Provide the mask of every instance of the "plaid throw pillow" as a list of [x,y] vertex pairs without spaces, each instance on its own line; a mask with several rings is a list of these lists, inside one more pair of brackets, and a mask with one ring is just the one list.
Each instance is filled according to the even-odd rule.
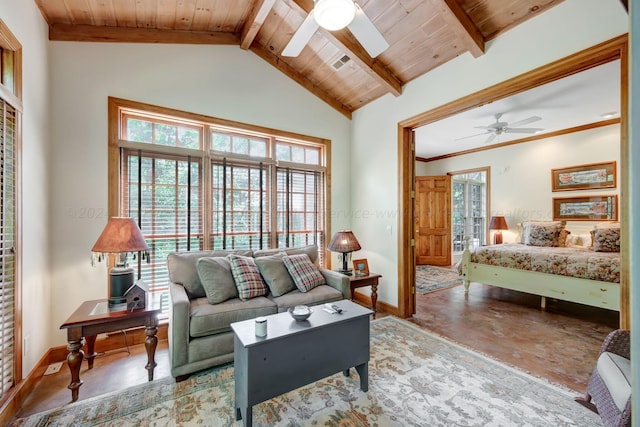
[[311,261],[307,254],[300,254],[298,255],[284,256],[283,261],[286,268],[298,289],[302,292],[306,292],[318,286],[326,283],[325,278]]
[[228,255],[231,266],[231,272],[238,291],[239,298],[244,301],[255,297],[268,295],[268,288],[264,282],[257,266],[253,258],[234,255]]

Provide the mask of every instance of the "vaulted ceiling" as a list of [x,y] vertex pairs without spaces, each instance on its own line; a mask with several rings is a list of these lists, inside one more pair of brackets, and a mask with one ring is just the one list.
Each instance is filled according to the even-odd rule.
[[373,59],[348,29],[331,32],[320,28],[297,57],[282,57],[282,51],[314,6],[312,0],[35,0],[48,24],[50,40],[66,41],[203,44],[237,45],[242,49],[250,50],[340,112],[350,118],[353,111],[386,94],[401,95],[404,85],[440,65],[466,52],[476,57],[484,55],[486,42],[558,4],[564,0],[355,0],[388,43],[390,47]]

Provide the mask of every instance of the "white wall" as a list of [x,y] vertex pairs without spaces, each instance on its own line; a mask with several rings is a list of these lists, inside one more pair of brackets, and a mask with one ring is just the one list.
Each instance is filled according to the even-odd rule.
[[[627,32],[628,17],[618,0],[566,0],[543,14],[514,28],[487,44],[485,55],[474,59],[468,52],[406,85],[400,97],[386,96],[356,111],[352,125],[351,165],[352,211],[352,228],[364,249],[353,256],[367,258],[371,269],[384,275],[379,291],[379,300],[397,306],[398,249],[397,234],[398,184],[398,146],[397,124],[401,121],[441,105]],[[355,213],[367,211],[375,214],[357,217]],[[391,235],[387,232],[391,225]]]
[[48,29],[34,1],[0,0],[0,17],[22,45],[23,87],[22,166],[21,174],[22,184],[22,216],[18,219],[22,228],[22,262],[21,267],[22,329],[23,337],[27,338],[26,353],[23,357],[23,377],[27,374],[50,347],[49,333],[50,313],[49,251],[48,185],[49,127],[49,93],[47,45],[48,41]]
[[[90,251],[107,220],[107,97],[112,96],[248,123],[325,138],[332,140],[332,206],[335,211],[345,211],[349,204],[349,185],[339,185],[348,181],[350,121],[251,52],[243,51],[237,46],[200,46],[51,42],[52,131],[51,178],[51,242],[52,266],[51,323],[47,329],[52,337],[52,346],[65,344],[65,335],[58,328],[83,300],[107,297],[106,267],[103,262],[94,268],[90,267]],[[349,222],[337,215],[332,224],[334,230],[347,226]]]
[[[501,215],[505,216],[510,229],[502,233],[505,242],[515,242],[519,236],[518,223],[527,220],[551,220],[553,216],[552,198],[557,197],[571,197],[620,194],[620,125],[612,125],[604,127],[533,141],[431,162],[417,162],[416,175],[443,175],[449,172],[465,170],[480,167],[490,167],[490,215]],[[550,169],[607,161],[616,161],[618,178],[616,188],[591,190],[552,192]],[[566,228],[574,233],[584,233],[593,227],[594,221],[569,221]]]

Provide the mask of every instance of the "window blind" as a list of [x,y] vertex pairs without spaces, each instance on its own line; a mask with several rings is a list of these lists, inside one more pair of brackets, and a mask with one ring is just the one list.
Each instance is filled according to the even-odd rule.
[[[202,213],[200,196],[201,192],[201,160],[188,157],[155,153],[136,150],[122,149],[122,199],[121,204],[123,214],[136,219],[149,247],[150,263],[138,262],[138,274],[150,287],[151,292],[167,293],[169,280],[166,265],[167,254],[176,251],[199,250],[203,249]],[[166,297],[163,302],[163,310],[167,301]]]
[[15,200],[16,196],[15,187],[16,174],[15,169],[15,155],[17,112],[13,107],[0,99],[0,237],[0,376],[0,385],[3,396],[14,384],[14,356],[15,340],[14,336],[15,320],[14,316],[15,306],[15,253],[14,249],[15,241]]
[[269,177],[269,165],[262,163],[249,163],[229,160],[225,158],[212,160],[211,175],[212,219],[211,245],[212,249],[261,249],[270,247],[270,212],[268,199]]

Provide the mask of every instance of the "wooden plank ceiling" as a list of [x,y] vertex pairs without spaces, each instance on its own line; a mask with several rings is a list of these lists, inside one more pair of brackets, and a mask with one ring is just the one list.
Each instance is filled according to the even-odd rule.
[[[400,95],[405,84],[467,51],[475,57],[483,55],[487,41],[560,3],[563,0],[356,0],[389,44],[389,48],[375,58],[371,58],[348,29],[331,32],[320,28],[298,57],[282,57],[282,51],[314,5],[313,0],[34,0],[48,23],[50,40],[65,41],[212,44],[232,44],[250,50],[349,118],[352,112],[385,94]],[[350,60],[337,70],[332,65],[346,55]]]

